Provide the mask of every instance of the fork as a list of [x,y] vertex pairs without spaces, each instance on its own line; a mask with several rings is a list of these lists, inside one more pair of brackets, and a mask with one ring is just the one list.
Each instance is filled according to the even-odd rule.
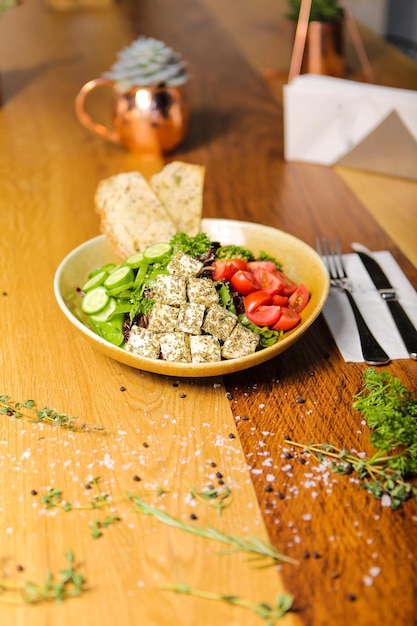
[[352,294],[352,285],[346,271],[338,240],[333,241],[323,238],[317,238],[316,247],[318,252],[322,258],[329,273],[331,286],[341,289],[346,295],[351,306],[355,319],[359,335],[363,356],[366,363],[370,365],[381,365],[389,363],[390,359],[375,338],[366,323],[360,311]]

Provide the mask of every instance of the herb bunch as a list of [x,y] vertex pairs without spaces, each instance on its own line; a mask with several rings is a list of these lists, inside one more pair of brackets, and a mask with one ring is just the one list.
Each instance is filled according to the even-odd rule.
[[364,388],[354,396],[354,408],[361,411],[371,431],[370,441],[374,448],[390,454],[385,460],[386,467],[399,472],[404,477],[417,474],[417,397],[402,382],[385,371],[378,373],[373,368],[368,368],[364,374]]

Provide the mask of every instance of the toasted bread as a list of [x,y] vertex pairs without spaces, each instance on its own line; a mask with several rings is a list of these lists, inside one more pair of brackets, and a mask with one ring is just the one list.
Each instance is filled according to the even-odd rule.
[[161,201],[172,220],[176,225],[177,231],[193,236],[199,232],[202,213],[203,191],[205,170],[203,166],[177,161],[168,164],[159,172],[151,177],[150,185]]
[[120,257],[125,258],[139,251],[143,251],[150,245],[156,242],[169,241],[178,229],[161,202],[144,177],[138,172],[129,172],[115,175],[103,180],[98,186],[95,196],[95,207],[101,218],[101,230],[108,238],[115,251]]

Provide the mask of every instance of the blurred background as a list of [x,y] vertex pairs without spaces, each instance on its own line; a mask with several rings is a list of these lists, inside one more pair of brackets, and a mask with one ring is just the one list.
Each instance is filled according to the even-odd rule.
[[355,17],[367,26],[385,38],[391,43],[416,60],[417,60],[417,0],[349,0],[349,5]]

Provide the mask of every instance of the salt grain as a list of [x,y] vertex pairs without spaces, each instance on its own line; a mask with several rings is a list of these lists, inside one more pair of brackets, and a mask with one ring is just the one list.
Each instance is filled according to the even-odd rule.
[[390,498],[389,494],[384,494],[381,498],[381,506],[386,508],[391,507],[391,496]]

